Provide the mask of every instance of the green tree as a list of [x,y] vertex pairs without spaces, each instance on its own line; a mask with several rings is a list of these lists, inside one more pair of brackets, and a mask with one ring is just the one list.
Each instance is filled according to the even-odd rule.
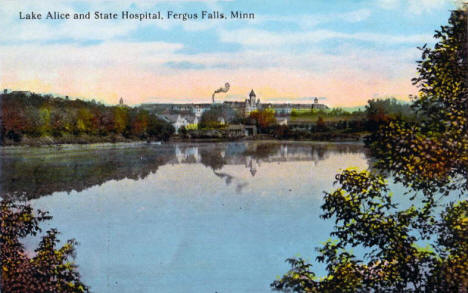
[[[414,110],[424,118],[416,124],[396,119],[385,123],[369,137],[367,142],[376,161],[375,167],[383,174],[391,174],[394,181],[402,183],[407,189],[406,196],[410,196],[412,203],[409,208],[403,209],[394,201],[384,177],[367,171],[345,170],[336,176],[337,189],[329,193],[325,193],[322,218],[335,220],[334,230],[330,235],[336,239],[327,241],[318,251],[317,261],[327,263],[327,275],[320,279],[311,271],[312,266],[301,259],[289,259],[292,269],[280,279],[272,283],[272,289],[297,292],[465,292],[468,287],[468,223],[467,180],[468,136],[467,88],[466,79],[468,54],[465,50],[467,19],[463,10],[452,11],[448,24],[434,35],[439,40],[433,49],[422,47],[422,59],[418,64],[419,76],[412,81],[421,88],[414,102]],[[366,252],[358,256],[350,252],[356,246]],[[444,205],[440,197],[449,203]]]
[[384,99],[373,99],[369,100],[366,106],[367,128],[371,131],[376,131],[380,126],[385,124],[392,120],[400,120],[411,121],[415,120],[415,113],[411,110],[411,105],[400,102],[394,98],[388,98]]
[[88,292],[88,287],[81,282],[77,267],[72,260],[74,255],[74,248],[76,244],[75,240],[70,240],[60,248],[55,247],[58,242],[57,236],[58,232],[54,229],[48,230],[31,257],[31,252],[27,253],[20,239],[29,235],[36,236],[41,230],[39,226],[40,222],[51,219],[47,213],[39,210],[35,212],[29,205],[16,204],[2,199],[0,206],[1,211],[0,256],[2,269],[1,274],[0,288],[2,292],[17,293],[29,292],[34,293],[59,292]]
[[85,133],[94,130],[93,119],[94,117],[90,110],[91,109],[86,108],[82,108],[78,109],[77,113],[76,128],[77,129],[79,133]]
[[40,133],[43,135],[48,134],[51,130],[51,124],[50,126],[51,118],[50,111],[49,107],[43,106],[45,107],[40,108],[39,112],[40,118]]
[[[240,117],[238,113],[228,105],[220,104],[222,105],[212,105],[210,109],[204,111],[200,118],[199,128],[220,128],[225,126],[225,124],[231,123],[240,119]],[[224,120],[224,124],[220,122]]]
[[222,118],[225,122],[227,122],[223,114],[223,105],[214,105],[209,109],[203,112],[200,119],[199,128],[219,128],[225,126],[220,122]]
[[174,127],[170,124],[159,119],[156,116],[153,115],[149,116],[147,132],[148,132],[148,137],[154,139],[159,139],[165,141],[169,139],[171,135],[173,135],[175,131]]
[[114,107],[114,124],[115,122],[114,128],[117,133],[122,134],[124,133],[128,125],[128,109],[125,107]]

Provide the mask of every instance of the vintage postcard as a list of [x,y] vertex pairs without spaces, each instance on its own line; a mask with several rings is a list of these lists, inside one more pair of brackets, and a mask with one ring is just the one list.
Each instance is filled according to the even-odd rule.
[[1,292],[103,292],[353,292],[467,292],[468,284],[468,97],[468,10],[463,1],[441,0],[173,0],[0,0],[0,192],[1,232],[0,236]]

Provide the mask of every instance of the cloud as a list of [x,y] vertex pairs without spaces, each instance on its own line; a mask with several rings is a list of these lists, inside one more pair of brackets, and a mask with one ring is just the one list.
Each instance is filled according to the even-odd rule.
[[170,68],[179,69],[203,69],[207,66],[200,64],[184,61],[176,62],[177,61],[172,61],[164,63],[164,65]]
[[397,9],[399,8],[401,4],[401,0],[378,0],[377,3],[381,8],[386,9],[392,10]]
[[[141,0],[134,0],[112,1],[103,0],[80,2],[73,0],[58,0],[44,1],[28,0],[20,1],[4,0],[0,6],[0,27],[5,28],[0,35],[0,42],[42,42],[62,40],[74,41],[95,40],[109,40],[128,35],[129,33],[149,24],[163,29],[167,29],[181,22],[168,20],[163,21],[151,20],[142,21],[136,20],[97,20],[92,18],[88,20],[42,20],[28,21],[19,19],[19,11],[24,13],[33,11],[44,15],[49,11],[58,11],[72,14],[98,11],[103,13],[110,12],[119,13],[124,10],[134,11],[140,13],[161,9],[157,4],[166,5],[175,8],[183,8],[186,2],[199,3],[205,7],[218,7],[218,3],[227,2],[231,0],[157,0],[153,1]],[[210,28],[217,23],[208,21],[203,23],[182,24],[188,30],[202,30]]]
[[414,61],[417,56],[417,50],[391,50],[378,52],[371,50],[342,47],[337,54],[331,55],[317,49],[295,54],[285,54],[284,51],[265,48],[248,50],[232,53],[181,54],[180,50],[184,45],[164,42],[142,43],[108,42],[94,45],[84,46],[72,44],[0,46],[0,74],[3,88],[26,89],[41,92],[51,92],[93,98],[113,104],[122,95],[130,105],[147,101],[152,97],[158,96],[161,102],[188,100],[197,101],[209,101],[213,86],[228,81],[233,85],[230,90],[232,95],[245,96],[251,88],[255,88],[262,100],[268,101],[269,97],[283,97],[289,99],[314,96],[327,97],[330,104],[352,105],[363,102],[377,92],[390,95],[403,96],[415,92],[410,81],[414,71]]
[[[432,34],[389,34],[374,32],[346,32],[331,29],[313,29],[316,25],[334,22],[344,25],[365,21],[374,11],[366,8],[337,13],[286,15],[260,15],[254,20],[242,23],[208,21],[191,23],[122,21],[107,22],[28,23],[0,17],[0,26],[7,28],[0,35],[0,74],[3,88],[23,88],[40,92],[52,92],[93,98],[114,104],[121,95],[131,104],[149,101],[150,97],[160,97],[160,101],[209,101],[213,87],[228,81],[232,84],[230,96],[243,98],[253,87],[263,100],[288,99],[303,101],[315,96],[327,97],[327,103],[347,105],[360,104],[376,93],[401,96],[416,92],[409,79],[415,75],[415,61],[419,54],[416,49],[406,49],[432,40]],[[159,1],[127,0],[118,2],[100,1],[87,3],[85,8],[71,6],[72,1],[57,1],[57,10],[88,10],[117,11],[131,6],[134,10],[154,9]],[[29,10],[33,8],[48,10],[54,2],[27,1],[20,9]],[[19,2],[7,1],[7,5],[0,7],[0,15],[17,15]],[[146,33],[157,36],[161,29],[168,30],[164,37],[173,42],[149,42]],[[331,53],[326,51],[321,44],[331,40],[338,40]],[[297,25],[281,27],[281,32],[272,31],[278,25],[268,22],[293,23]],[[213,1],[194,1],[210,7],[217,7],[221,2]],[[400,8],[406,1],[387,1],[387,5]],[[146,42],[138,42],[131,38],[135,33],[142,33],[141,38]],[[185,33],[168,37],[172,33],[178,34],[180,28],[193,34],[193,39]],[[423,4],[424,9],[437,9],[431,4]],[[185,1],[172,4],[175,8],[182,7]],[[187,50],[196,46],[202,47],[199,51]],[[227,47],[236,49],[229,52],[220,50]],[[206,34],[191,32],[213,30]],[[205,44],[214,50],[203,50]]]
[[400,44],[415,43],[419,44],[424,43],[432,39],[432,35],[419,34],[409,35],[392,35],[376,33],[366,33],[362,32],[354,33],[345,33],[329,30],[320,30],[300,32],[275,32],[253,29],[240,29],[231,31],[221,30],[219,31],[221,41],[229,43],[238,43],[247,46],[270,46],[289,45],[315,43],[331,39],[335,39],[354,40],[372,42],[384,44]]
[[441,8],[448,3],[452,3],[455,1],[439,0],[421,0],[417,1],[408,1],[408,3],[407,3],[409,11],[415,14],[422,14],[424,13],[433,11]]
[[66,40],[70,41],[103,40],[109,40],[119,36],[123,36],[135,29],[135,24],[128,22],[118,22],[120,23],[105,22],[94,20],[90,20],[89,22],[83,23],[70,21],[59,25],[53,25],[49,23],[41,23],[25,22],[16,24],[3,32],[0,36],[0,42],[8,43],[12,43],[20,41],[27,42],[37,42],[60,41]]
[[361,10],[357,10],[345,13],[342,13],[339,17],[346,21],[351,22],[359,22],[365,20],[370,17],[371,13],[372,12],[368,9],[359,9]]
[[[4,29],[0,35],[0,42],[8,43],[21,42],[41,42],[67,40],[77,41],[80,40],[106,40],[127,34],[131,31],[137,28],[138,23],[133,23],[129,21],[119,21],[85,20],[69,20],[65,21],[57,20],[19,20],[19,14],[20,10],[24,13],[33,11],[45,15],[49,10],[64,12],[72,14],[82,12],[70,5],[73,1],[26,1],[22,2],[10,1],[6,1],[0,8],[0,25],[9,29]],[[106,5],[100,9],[106,10]],[[90,8],[89,11],[94,11],[94,8]]]
[[456,0],[416,0],[418,1],[412,0],[378,0],[377,3],[379,7],[384,9],[391,10],[401,10],[413,14],[418,15],[431,12],[436,11],[448,5],[451,6],[456,6],[462,1]]
[[[81,13],[89,11],[116,12],[123,10],[142,12],[162,9],[167,6],[173,9],[183,9],[186,2],[199,3],[209,9],[223,10],[221,3],[231,1],[201,0],[174,0],[158,1],[134,0],[112,1],[102,0],[83,2],[79,2],[72,0],[58,0],[44,1],[26,0],[21,2],[6,0],[0,7],[0,26],[9,28],[0,33],[0,42],[6,43],[19,42],[41,42],[58,41],[79,42],[93,40],[111,40],[120,39],[149,25],[166,30],[181,25],[185,31],[202,31],[212,29],[218,29],[228,26],[230,22],[221,22],[214,20],[180,22],[171,20],[158,21],[116,20],[107,21],[91,19],[85,21],[81,20],[55,21],[26,21],[17,19],[20,11],[26,12],[33,11],[45,14],[50,10],[72,13]],[[247,21],[243,24],[260,24],[270,21],[293,22],[304,28],[309,28],[316,25],[335,21],[358,22],[367,19],[371,14],[370,9],[361,9],[340,13],[316,14],[307,14],[286,16],[270,15],[258,15],[255,20]]]
[[[360,9],[342,13],[315,14],[285,15],[257,14],[255,19],[245,20],[245,25],[262,25],[269,22],[293,23],[303,28],[311,29],[310,28],[319,24],[324,24],[332,22],[346,22],[353,23],[363,21],[367,19],[371,15],[371,11],[368,9]],[[201,31],[215,28],[218,29],[223,28],[229,25],[229,22],[223,22],[221,23],[217,20],[206,20],[202,21],[191,21],[183,22],[182,25],[186,31]],[[222,7],[218,7],[214,10],[224,11]],[[172,25],[169,22],[168,25]]]
[[324,24],[332,22],[346,22],[353,23],[363,21],[370,17],[371,13],[370,9],[360,9],[347,12],[339,13],[306,14],[292,15],[264,15],[260,14],[253,20],[248,21],[253,24],[259,24],[267,22],[275,22],[290,23],[294,23],[303,28],[310,28],[319,24]]

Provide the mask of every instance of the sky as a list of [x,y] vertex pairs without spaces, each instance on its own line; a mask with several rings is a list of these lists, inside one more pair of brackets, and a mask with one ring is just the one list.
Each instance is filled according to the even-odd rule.
[[[270,0],[266,1],[246,0],[219,1],[213,0],[180,0],[176,1],[140,0],[105,1],[101,0],[41,0],[0,0],[0,88],[23,90],[96,100],[108,104],[116,104],[121,96],[128,105],[164,102],[176,103],[189,102],[210,102],[212,92],[229,82],[231,86],[228,92],[216,95],[217,100],[242,100],[253,88],[262,102],[311,102],[314,97],[319,97],[321,102],[331,106],[354,106],[366,104],[367,99],[392,96],[404,100],[418,91],[410,82],[416,75],[416,62],[420,57],[418,46],[434,44],[433,31],[447,22],[450,12],[457,4],[452,0]],[[45,17],[48,11],[68,13],[91,13],[91,20],[21,20],[19,14],[40,13]],[[121,11],[140,13],[160,11],[164,19],[159,20],[120,19]],[[197,20],[167,19],[167,11],[199,15]],[[228,19],[200,19],[203,10],[210,12],[217,11],[226,15]],[[231,10],[255,14],[255,19],[230,19]],[[104,13],[118,13],[118,20],[92,19],[96,11]]]

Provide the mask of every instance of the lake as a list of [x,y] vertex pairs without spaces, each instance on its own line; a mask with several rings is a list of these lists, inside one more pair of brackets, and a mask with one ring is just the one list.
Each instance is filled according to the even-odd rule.
[[[334,223],[320,219],[323,191],[332,191],[335,174],[341,169],[349,167],[368,168],[369,160],[362,145],[353,143],[273,142],[254,141],[221,143],[184,143],[119,145],[48,148],[14,148],[1,151],[1,181],[2,193],[8,193],[10,197],[28,200],[34,207],[49,211],[53,218],[43,228],[58,228],[62,240],[74,238],[79,242],[76,261],[83,280],[95,292],[271,292],[269,284],[289,269],[286,258],[300,256],[314,262],[316,254],[314,248],[327,239]],[[27,249],[33,249],[39,240],[27,237],[24,241]],[[317,266],[317,272],[323,273],[323,266]]]

